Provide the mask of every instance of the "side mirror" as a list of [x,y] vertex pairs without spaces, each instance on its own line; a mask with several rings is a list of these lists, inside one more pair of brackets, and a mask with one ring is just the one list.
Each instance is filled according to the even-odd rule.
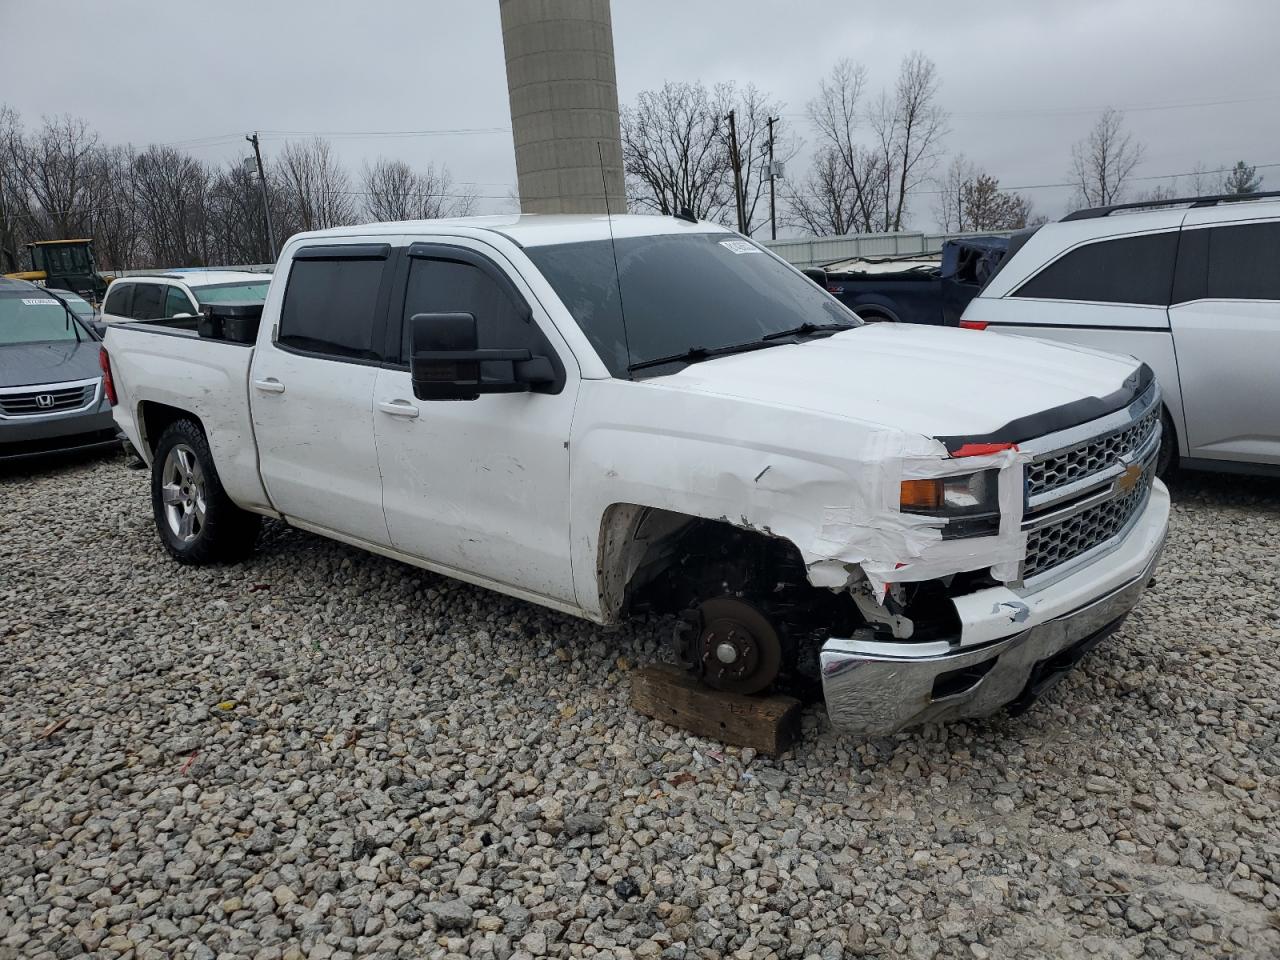
[[[553,366],[547,357],[534,357],[529,349],[479,349],[475,316],[469,313],[424,313],[411,316],[411,373],[414,395],[419,400],[475,400],[480,394],[526,392],[537,386],[553,382],[555,378]],[[484,370],[486,364],[502,364],[507,368],[495,375]]]
[[825,290],[827,286],[827,272],[822,268],[805,268],[802,272],[820,287]]

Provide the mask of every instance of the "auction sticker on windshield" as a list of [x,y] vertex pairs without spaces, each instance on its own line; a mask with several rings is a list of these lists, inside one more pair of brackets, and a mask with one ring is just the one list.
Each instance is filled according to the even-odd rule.
[[760,251],[758,247],[744,240],[727,240],[720,241],[720,245],[736,254],[760,253]]
[[23,298],[22,301],[24,305],[57,305],[59,301],[52,298]]

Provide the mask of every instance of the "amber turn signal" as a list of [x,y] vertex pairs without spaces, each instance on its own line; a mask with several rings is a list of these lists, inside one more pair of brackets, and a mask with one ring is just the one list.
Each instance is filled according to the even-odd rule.
[[937,511],[943,507],[944,485],[942,479],[915,479],[901,481],[900,505],[902,509],[910,511]]

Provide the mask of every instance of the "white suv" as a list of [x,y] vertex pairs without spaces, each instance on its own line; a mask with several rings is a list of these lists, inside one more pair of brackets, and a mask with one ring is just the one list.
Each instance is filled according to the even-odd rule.
[[1280,229],[1280,193],[1197,198],[1086,209],[1014,239],[1005,262],[962,316],[961,327],[993,329],[1134,356],[1148,363],[1161,383],[1165,405],[1162,468],[1178,457],[1182,467],[1280,475]]
[[270,274],[239,271],[189,270],[150,275],[136,275],[115,280],[109,288],[103,304],[101,321],[108,324],[140,320],[151,320],[198,315],[202,306],[214,303],[260,303],[264,301],[271,278]]

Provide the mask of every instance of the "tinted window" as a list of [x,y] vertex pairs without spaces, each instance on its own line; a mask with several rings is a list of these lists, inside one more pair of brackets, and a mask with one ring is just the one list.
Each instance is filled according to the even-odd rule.
[[157,319],[163,317],[163,306],[166,287],[152,283],[140,283],[135,285],[134,293],[131,310],[129,315],[138,320],[144,320]]
[[1042,270],[1015,292],[1014,296],[1094,302],[1165,305],[1169,303],[1178,238],[1177,231],[1091,243],[1070,252]]
[[299,259],[292,262],[276,341],[281,344],[303,350],[345,358],[382,360],[381,351],[377,345],[381,328],[376,322],[378,296],[385,263],[383,259]]
[[403,318],[402,357],[407,363],[412,335],[411,317],[421,313],[471,313],[476,319],[478,345],[482,348],[509,349],[528,348],[535,354],[546,355],[546,348],[536,325],[525,319],[527,311],[524,305],[515,303],[508,291],[478,267],[470,264],[438,259],[415,258],[411,259]]
[[172,317],[180,313],[194,314],[194,308],[186,294],[179,288],[171,286],[167,288],[164,310],[164,317]]
[[116,282],[110,288],[103,308],[104,312],[118,316],[129,316],[131,294],[134,284]]
[[[725,233],[690,233],[617,239],[616,251],[607,240],[534,247],[525,252],[544,275],[614,376],[628,377],[627,365],[677,355],[696,347],[712,349],[756,342],[766,335],[796,328],[804,323],[858,326],[857,318],[824,290],[748,241]],[[670,367],[657,367],[654,374],[672,371]]]
[[1206,231],[1187,231],[1207,233],[1208,254],[1207,258],[1206,297],[1213,299],[1253,299],[1280,300],[1280,223],[1259,223],[1210,228]]

